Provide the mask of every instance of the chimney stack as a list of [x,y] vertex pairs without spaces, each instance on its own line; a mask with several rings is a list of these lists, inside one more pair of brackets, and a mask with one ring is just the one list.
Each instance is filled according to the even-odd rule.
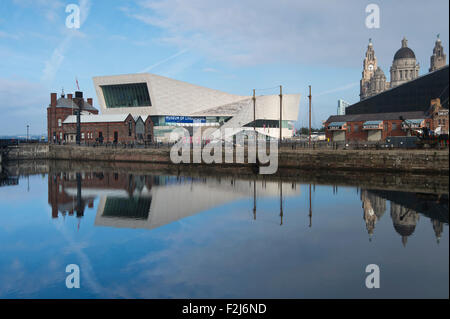
[[56,107],[57,103],[57,93],[52,93],[50,94],[51,98],[51,101],[50,106],[52,107]]
[[91,105],[92,107],[93,105],[93,99],[91,98],[87,98],[87,103]]
[[67,94],[68,99],[72,100],[73,96],[73,94]]

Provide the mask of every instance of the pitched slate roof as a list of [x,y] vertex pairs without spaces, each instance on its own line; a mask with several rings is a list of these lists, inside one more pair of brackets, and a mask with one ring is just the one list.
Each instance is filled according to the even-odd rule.
[[[60,97],[57,101],[56,107],[69,108],[78,109],[78,107],[74,102],[72,99],[69,99],[64,97]],[[82,110],[93,111],[97,111],[97,109],[95,108],[90,104],[86,101],[83,101]]]
[[[110,114],[106,115],[81,115],[81,123],[95,123],[116,122],[124,122],[129,115],[130,114]],[[75,124],[77,120],[77,119],[76,115],[70,115],[65,119],[63,123],[66,124]]]

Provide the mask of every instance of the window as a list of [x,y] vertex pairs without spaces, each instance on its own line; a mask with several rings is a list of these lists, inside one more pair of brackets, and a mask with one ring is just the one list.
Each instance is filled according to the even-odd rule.
[[60,132],[60,136],[59,137],[61,141],[62,139],[62,132]]
[[132,136],[132,123],[130,120],[128,123],[128,130],[129,136]]
[[388,125],[386,122],[384,125],[384,131],[388,131]]
[[62,120],[60,119],[58,119],[58,127],[61,127],[62,125]]
[[85,139],[85,133],[81,133],[81,139]]
[[393,131],[397,130],[397,124],[396,123],[392,123],[392,131]]
[[103,94],[107,108],[135,107],[140,107],[151,106],[151,102],[147,85],[146,83],[134,83],[132,84],[110,85],[101,86]]
[[359,130],[359,125],[355,124],[354,127],[354,132],[358,132]]

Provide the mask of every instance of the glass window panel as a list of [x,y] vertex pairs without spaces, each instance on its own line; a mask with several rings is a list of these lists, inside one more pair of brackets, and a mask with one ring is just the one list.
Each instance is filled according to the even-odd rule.
[[105,100],[106,106],[107,108],[130,107],[145,107],[151,106],[151,101],[146,83],[132,83],[134,84],[110,85],[101,86]]

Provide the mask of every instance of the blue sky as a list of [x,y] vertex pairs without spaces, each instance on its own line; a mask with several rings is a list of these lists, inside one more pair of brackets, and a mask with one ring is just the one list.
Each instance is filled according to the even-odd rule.
[[[379,66],[388,74],[394,53],[400,46],[402,37],[406,36],[421,66],[420,75],[427,72],[436,34],[440,33],[445,52],[449,52],[448,16],[449,4],[447,0],[421,1],[365,1],[355,0],[341,1],[249,0],[245,1],[183,0],[134,1],[77,0],[1,0],[0,6],[0,134],[25,134],[28,123],[32,134],[41,134],[46,132],[46,110],[50,92],[60,92],[63,87],[67,93],[76,90],[75,77],[88,98],[92,96],[97,106],[92,80],[92,76],[134,73],[145,71],[236,94],[251,95],[252,89],[272,88],[282,84],[286,93],[302,93],[297,127],[308,124],[308,85],[312,85],[313,101],[313,125],[318,127],[328,116],[336,113],[337,99],[342,98],[351,103],[358,101],[362,62],[369,38],[372,38]],[[81,28],[76,30],[66,28],[66,6],[72,3],[79,5],[81,10]],[[380,6],[380,29],[369,29],[365,26],[366,6],[374,2]],[[277,94],[277,89],[257,90],[258,94]]]

